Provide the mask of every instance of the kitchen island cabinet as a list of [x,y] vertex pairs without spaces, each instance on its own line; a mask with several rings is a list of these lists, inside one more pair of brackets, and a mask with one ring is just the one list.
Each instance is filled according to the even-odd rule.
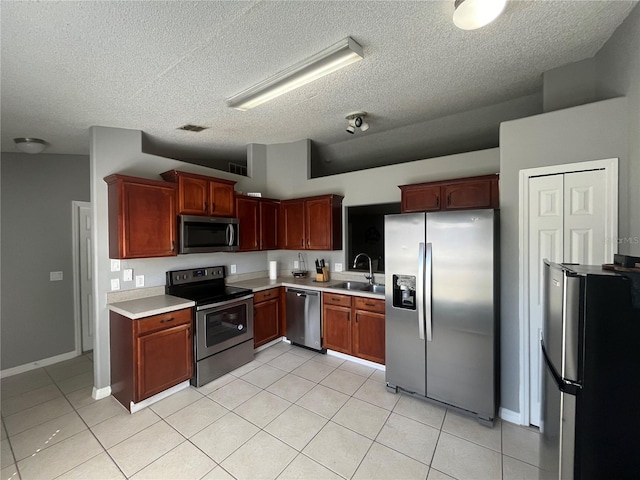
[[134,405],[193,377],[193,366],[192,307],[135,319],[113,310],[110,311],[110,339],[111,383],[112,395],[130,411]]
[[447,210],[485,208],[499,208],[498,175],[485,175],[487,176],[470,177],[451,180],[399,186],[401,190],[401,213]]
[[108,186],[109,250],[109,257],[115,259],[145,258],[177,255],[176,235],[177,229],[175,204],[176,188],[172,183],[115,174],[104,178]]
[[282,336],[281,328],[280,287],[254,293],[254,348],[257,348]]
[[167,181],[177,183],[178,187],[178,197],[177,206],[178,214],[232,217],[234,213],[234,186],[236,182],[228,180],[175,170],[171,170],[161,174],[162,178]]
[[281,235],[282,243],[281,248],[296,250],[340,250],[342,246],[342,203],[343,197],[339,195],[323,195],[319,196],[285,200],[281,201]]

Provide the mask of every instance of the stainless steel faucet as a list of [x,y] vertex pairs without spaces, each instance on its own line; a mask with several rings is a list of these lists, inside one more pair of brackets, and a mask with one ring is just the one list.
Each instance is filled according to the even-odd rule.
[[374,285],[374,276],[372,270],[372,261],[370,257],[370,256],[365,253],[358,253],[354,259],[353,267],[351,268],[356,268],[358,259],[360,256],[364,256],[368,259],[369,269],[369,276],[365,275],[364,275],[367,280],[368,280],[370,285]]

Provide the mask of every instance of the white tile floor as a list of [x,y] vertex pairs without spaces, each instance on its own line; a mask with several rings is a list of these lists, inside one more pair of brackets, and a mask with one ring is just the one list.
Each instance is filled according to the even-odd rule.
[[1,442],[1,480],[32,479],[306,479],[520,479],[537,478],[538,431],[498,421],[492,430],[479,424],[474,419],[415,398],[385,391],[383,371],[280,343],[258,353],[254,361],[199,389],[189,388],[131,415],[112,397],[97,401],[91,399],[93,364],[89,355],[1,380],[2,437]]

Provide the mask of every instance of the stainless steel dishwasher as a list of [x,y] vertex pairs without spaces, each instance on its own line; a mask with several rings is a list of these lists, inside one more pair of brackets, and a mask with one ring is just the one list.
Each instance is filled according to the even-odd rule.
[[286,287],[286,329],[287,337],[292,343],[308,347],[322,352],[321,335],[321,292],[317,291]]

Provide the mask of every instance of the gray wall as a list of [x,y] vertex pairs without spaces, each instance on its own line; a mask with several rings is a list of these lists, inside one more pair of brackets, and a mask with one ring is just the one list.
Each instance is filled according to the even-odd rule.
[[628,148],[628,171],[620,171],[620,186],[626,188],[626,202],[620,209],[619,252],[640,257],[640,187],[640,117],[640,5],[638,5],[598,53],[595,58],[596,66],[596,92],[600,98],[609,98],[626,95],[627,101],[626,111]]
[[[500,156],[501,256],[502,260],[501,281],[502,407],[519,413],[519,390],[520,382],[519,371],[522,352],[520,347],[519,309],[519,171],[523,169],[618,157],[620,178],[624,180],[628,167],[626,118],[627,100],[623,98],[599,102],[539,115],[524,119],[503,123],[501,127]],[[628,208],[627,189],[621,181],[619,188],[620,212]],[[620,217],[620,230],[626,229],[630,219]]]
[[[2,267],[1,272],[1,331],[1,369],[6,369],[30,363],[50,357],[75,351],[72,242],[72,200],[89,201],[89,157],[77,155],[64,155],[1,153],[1,215],[2,221],[1,244]],[[50,282],[48,275],[52,271],[63,271],[63,281]]]

